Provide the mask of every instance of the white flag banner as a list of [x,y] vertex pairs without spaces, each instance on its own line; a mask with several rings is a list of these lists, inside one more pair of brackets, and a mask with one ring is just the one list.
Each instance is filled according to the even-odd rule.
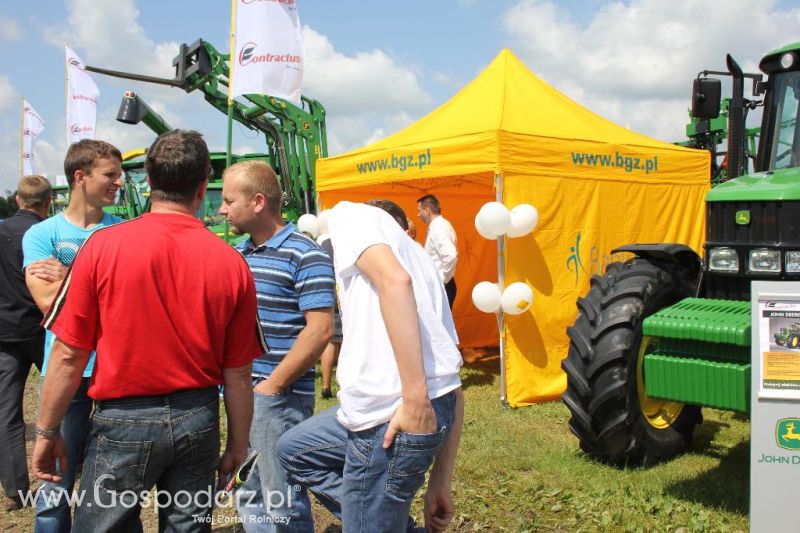
[[233,82],[231,88],[231,98],[244,94],[264,94],[289,100],[299,104],[301,100],[305,51],[297,7],[295,0],[236,0],[234,55],[232,68],[233,74]]
[[71,144],[82,139],[95,137],[97,106],[97,99],[99,95],[99,91],[92,77],[85,69],[82,61],[69,46],[65,46],[66,52],[67,76],[68,80],[67,89],[67,114],[68,142]]
[[22,175],[25,176],[35,174],[34,149],[35,142],[45,127],[45,123],[41,117],[24,98],[22,102],[23,113],[22,158]]

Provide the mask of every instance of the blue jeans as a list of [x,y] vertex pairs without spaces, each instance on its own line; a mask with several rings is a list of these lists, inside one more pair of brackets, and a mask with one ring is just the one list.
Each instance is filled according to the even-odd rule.
[[315,398],[313,394],[313,382],[308,395],[291,390],[275,395],[265,395],[254,391],[254,414],[250,432],[250,447],[260,452],[251,477],[237,492],[237,509],[242,520],[242,524],[248,533],[285,531],[314,533],[310,501],[305,488],[296,485],[288,479],[287,473],[279,461],[276,450],[277,440],[288,430],[307,419],[313,414]]
[[73,398],[61,423],[60,429],[67,448],[67,457],[68,463],[66,471],[61,471],[62,479],[61,483],[42,482],[39,486],[35,507],[35,516],[34,529],[35,533],[67,533],[71,531],[71,511],[68,503],[67,496],[72,493],[77,470],[82,461],[89,430],[89,422],[92,405],[92,401],[87,394],[90,378],[83,378],[80,387]]
[[349,431],[336,418],[337,407],[332,407],[288,431],[278,442],[278,452],[282,463],[296,481],[313,492],[332,513],[341,519],[343,533],[402,532],[414,528],[408,513],[413,499],[444,440],[455,416],[455,393],[451,392],[431,401],[437,420],[437,431],[429,434],[400,433],[396,436],[393,446],[388,449],[381,447],[389,423],[358,432]]
[[[76,511],[74,530],[80,532],[135,532],[140,530],[139,517],[143,505],[151,507],[158,505],[159,531],[211,531],[210,515],[215,493],[215,475],[219,460],[220,437],[219,428],[219,400],[217,387],[174,392],[167,395],[135,397],[96,402],[91,422],[91,436],[82,473],[80,493],[85,498]],[[157,489],[156,494],[147,495],[154,485]]]

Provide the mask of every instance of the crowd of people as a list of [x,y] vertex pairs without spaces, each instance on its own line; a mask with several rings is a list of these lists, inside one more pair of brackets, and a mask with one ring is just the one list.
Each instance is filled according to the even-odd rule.
[[[418,526],[409,515],[411,504],[429,472],[424,502],[424,528],[442,532],[455,514],[451,485],[464,411],[459,373],[461,361],[451,309],[455,297],[456,235],[434,195],[418,199],[418,217],[429,226],[424,248],[413,240],[405,212],[393,201],[341,202],[330,210],[327,235],[315,242],[282,217],[282,193],[277,175],[265,161],[237,163],[224,171],[221,213],[236,231],[250,236],[235,249],[213,234],[194,215],[203,201],[211,170],[208,148],[198,132],[174,130],[160,136],[147,151],[146,169],[151,189],[149,213],[126,222],[106,214],[103,208],[113,204],[123,180],[120,151],[104,141],[84,140],[69,146],[64,165],[70,188],[70,202],[64,212],[47,219],[52,189],[43,176],[23,176],[17,192],[18,214],[0,224],[0,284],[0,383],[7,391],[0,400],[0,440],[9,452],[0,456],[0,476],[9,512],[35,501],[35,531],[141,531],[142,507],[157,507],[160,531],[209,531],[220,489],[230,490],[245,531],[315,531],[308,490],[341,521],[343,531],[408,531]],[[31,501],[22,403],[25,383],[32,364],[42,373],[31,470],[40,483]],[[322,358],[323,397],[332,397],[331,372],[337,357],[338,405],[315,415],[315,364]],[[221,444],[219,393],[225,400],[226,440]],[[79,500],[66,497],[77,489]]]

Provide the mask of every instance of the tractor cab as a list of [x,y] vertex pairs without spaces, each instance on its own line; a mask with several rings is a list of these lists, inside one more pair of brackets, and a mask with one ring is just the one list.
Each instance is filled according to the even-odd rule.
[[[767,76],[766,81],[754,80],[754,93],[765,97],[749,106],[764,105],[755,173],[740,175],[729,165],[729,180],[713,188],[707,196],[707,238],[705,246],[705,267],[703,289],[707,297],[749,301],[751,280],[800,280],[800,130],[796,127],[800,105],[800,42],[769,53],[761,62],[760,67]],[[735,123],[731,120],[729,131],[728,161],[740,160],[743,149],[739,134],[744,126],[744,116]]]

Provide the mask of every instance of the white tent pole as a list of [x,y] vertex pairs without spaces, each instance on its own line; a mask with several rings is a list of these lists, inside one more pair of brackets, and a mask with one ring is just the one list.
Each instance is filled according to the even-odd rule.
[[[504,314],[501,306],[496,314],[499,334],[499,351],[500,373],[500,399],[503,406],[507,406],[505,362],[505,343]],[[505,243],[505,234],[497,238],[498,266],[498,285],[502,291],[504,287],[504,269],[505,263],[504,259]],[[502,175],[499,173],[495,175],[496,202],[503,203],[503,184]]]

